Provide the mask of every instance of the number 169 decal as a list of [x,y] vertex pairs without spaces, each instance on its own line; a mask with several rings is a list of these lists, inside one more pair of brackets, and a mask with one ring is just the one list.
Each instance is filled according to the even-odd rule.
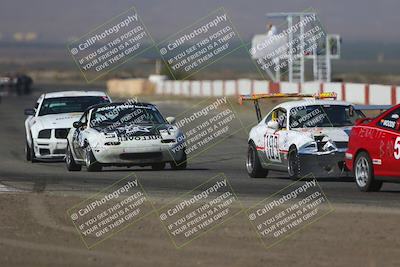
[[281,162],[281,160],[279,152],[278,139],[278,135],[272,135],[269,134],[265,135],[265,141],[264,139],[265,145],[265,151],[267,159],[274,162]]

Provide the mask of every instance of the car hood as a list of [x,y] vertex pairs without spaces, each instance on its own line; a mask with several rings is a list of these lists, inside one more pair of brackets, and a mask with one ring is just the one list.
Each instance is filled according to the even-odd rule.
[[336,142],[348,142],[350,133],[352,127],[350,126],[348,127],[317,127],[311,128],[293,129],[296,131],[303,133],[313,139],[317,136],[326,136],[330,139]]
[[126,135],[135,136],[139,136],[160,135],[159,131],[162,130],[172,129],[173,127],[174,126],[161,124],[162,125],[145,125],[131,124],[127,125],[123,125],[116,127],[108,126],[110,127],[104,126],[98,126],[93,128],[99,132],[106,133],[116,133],[118,137],[123,136],[128,136]]
[[104,142],[113,142],[117,141],[126,142],[135,142],[145,140],[157,140],[157,142],[163,141],[164,142],[168,140],[173,141],[183,134],[176,126],[168,124],[148,125],[137,125],[132,124],[128,125],[124,125],[116,127],[99,127],[91,128],[98,133],[98,137]]
[[40,116],[36,118],[36,123],[38,123],[43,128],[47,128],[51,129],[56,128],[71,128],[73,123],[73,122],[78,121],[82,114],[83,113],[65,113],[61,114],[55,114]]

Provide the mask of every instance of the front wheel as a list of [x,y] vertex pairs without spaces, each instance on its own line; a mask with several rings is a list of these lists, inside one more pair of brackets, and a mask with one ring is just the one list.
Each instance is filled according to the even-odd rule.
[[357,186],[358,187],[360,191],[366,192],[371,191],[379,191],[382,186],[382,181],[379,181],[375,180],[371,158],[369,157],[368,153],[364,152],[360,152],[357,156],[354,165],[355,178]]
[[185,170],[187,167],[187,156],[185,151],[183,151],[183,155],[181,159],[179,161],[175,161],[171,162],[170,163],[171,168],[175,170]]
[[69,144],[67,144],[66,154],[65,158],[66,166],[68,171],[81,171],[81,165],[76,163],[73,157],[71,149]]
[[256,148],[254,144],[250,143],[248,147],[248,150],[246,163],[246,167],[248,175],[253,178],[265,178],[268,174],[268,170],[263,168],[261,165]]
[[26,140],[25,151],[25,156],[27,161],[31,161],[31,150],[27,141]]
[[288,156],[288,172],[289,176],[292,180],[296,180],[299,179],[300,175],[300,162],[297,149],[297,148],[293,146],[289,149]]
[[32,162],[33,163],[37,162],[37,158],[36,158],[33,146],[34,145],[32,137],[31,138],[31,146],[28,145],[28,142],[26,142],[26,158],[27,160]]
[[164,169],[166,164],[165,162],[159,162],[161,163],[156,163],[151,165],[151,168],[156,171],[159,171]]
[[89,146],[86,147],[85,158],[86,168],[88,172],[100,172],[102,169],[102,167],[100,163],[98,162],[97,161],[94,156],[91,148]]

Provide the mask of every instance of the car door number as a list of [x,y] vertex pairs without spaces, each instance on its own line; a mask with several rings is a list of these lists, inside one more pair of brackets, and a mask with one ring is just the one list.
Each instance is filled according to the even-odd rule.
[[271,161],[277,162],[281,162],[278,143],[278,135],[267,135],[269,134],[265,135],[265,151],[267,159]]
[[397,137],[394,144],[394,156],[396,160],[399,160],[400,158],[400,137]]

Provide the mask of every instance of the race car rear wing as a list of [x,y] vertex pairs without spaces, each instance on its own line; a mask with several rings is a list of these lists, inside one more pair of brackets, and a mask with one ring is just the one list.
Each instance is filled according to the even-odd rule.
[[325,99],[332,99],[336,100],[337,96],[337,94],[333,92],[325,92],[323,93],[310,94],[294,93],[284,93],[264,94],[239,95],[239,104],[242,105],[244,100],[245,101],[253,101],[258,121],[259,123],[262,119],[262,116],[258,101],[261,99],[266,99],[287,98],[304,98]]
[[356,110],[378,110],[382,112],[387,110],[391,108],[393,106],[389,105],[355,105],[354,108]]

